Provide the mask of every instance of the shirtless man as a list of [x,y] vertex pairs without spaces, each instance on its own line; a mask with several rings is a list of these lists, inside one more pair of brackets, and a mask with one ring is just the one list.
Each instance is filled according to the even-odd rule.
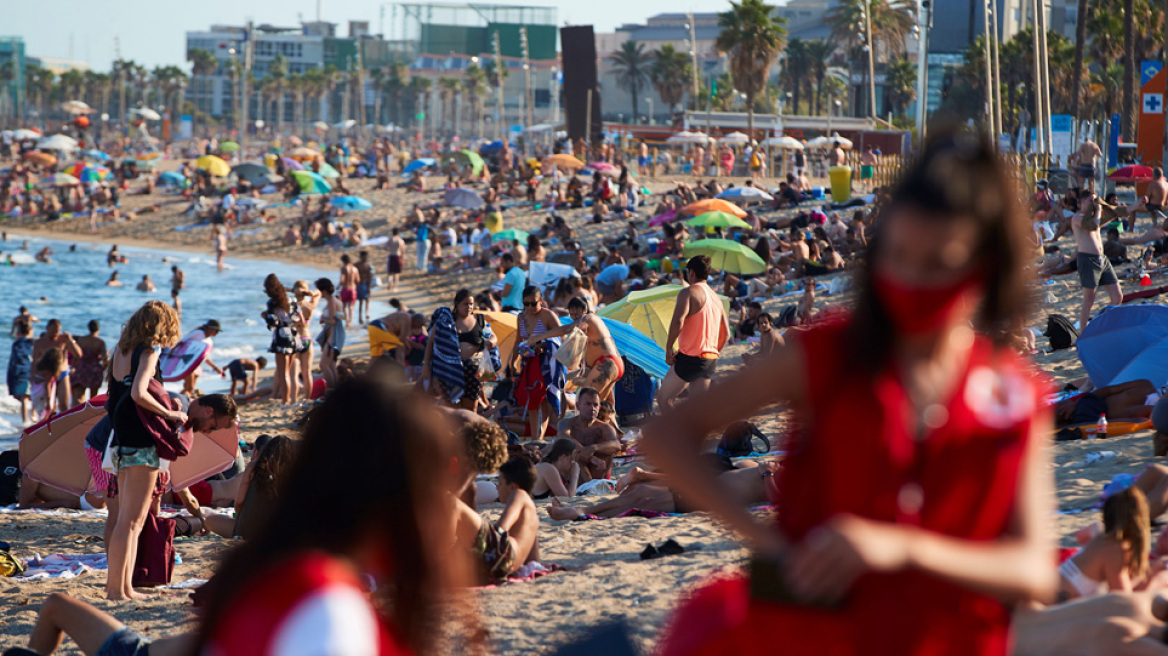
[[590,387],[582,387],[577,394],[577,415],[561,420],[557,426],[559,436],[573,439],[583,447],[576,453],[576,459],[581,465],[581,469],[589,474],[583,481],[610,477],[613,464],[613,457],[623,449],[617,433],[613,426],[598,419],[601,401],[598,391]]
[[1058,402],[1055,407],[1056,425],[1061,426],[1073,423],[1077,408],[1082,407],[1081,418],[1093,423],[1099,414],[1105,414],[1109,421],[1143,421],[1151,416],[1153,408],[1160,397],[1154,384],[1150,380],[1142,379],[1099,388],[1078,396]]
[[1097,158],[1101,156],[1102,152],[1098,145],[1089,138],[1081,144],[1079,148],[1069,159],[1068,163],[1074,165],[1073,170],[1080,186],[1091,191],[1095,190],[1095,179],[1097,175],[1096,164]]
[[[62,331],[60,321],[54,318],[48,321],[45,332],[34,342],[33,363],[38,362],[51,348],[60,348],[67,358],[78,359],[83,355],[83,351],[74,338],[67,332]],[[72,401],[70,372],[67,368],[60,376],[57,383],[58,407],[62,411],[72,407]]]
[[358,307],[357,312],[360,325],[365,325],[365,319],[369,318],[368,310],[369,304],[370,292],[373,280],[373,268],[366,250],[360,250],[358,262],[354,265],[359,273],[359,281],[357,287],[357,301]]
[[135,288],[139,291],[148,292],[152,292],[156,290],[156,287],[150,278],[148,274],[144,274],[142,279]]
[[1071,226],[1076,240],[1078,273],[1083,291],[1083,300],[1080,312],[1080,330],[1087,326],[1095,299],[1097,287],[1101,285],[1107,291],[1112,305],[1122,304],[1122,294],[1119,281],[1108,259],[1104,257],[1100,226],[1101,208],[1094,193],[1084,190],[1080,194],[1080,202],[1079,211],[1071,217]]
[[395,227],[391,232],[391,237],[386,246],[388,252],[387,263],[387,268],[388,290],[392,292],[396,291],[398,283],[403,266],[405,249],[406,245],[404,241],[400,236],[399,229]]
[[371,324],[379,323],[383,329],[397,337],[402,346],[393,349],[390,353],[397,362],[405,366],[407,353],[411,350],[410,337],[420,332],[414,328],[413,313],[406,311],[396,311],[371,322]]
[[351,258],[346,254],[341,257],[342,265],[340,269],[339,298],[343,306],[346,325],[351,325],[354,304],[357,300],[357,286],[360,280],[360,274],[357,268],[351,262]]
[[756,325],[760,338],[757,350],[752,354],[747,352],[742,356],[744,364],[748,364],[753,361],[760,361],[786,343],[778,330],[773,327],[774,321],[772,316],[768,313],[760,313],[756,320]]
[[499,468],[499,499],[506,505],[498,521],[492,524],[474,510],[458,499],[453,500],[456,520],[455,533],[459,544],[470,551],[479,568],[480,583],[501,582],[525,564],[539,559],[538,533],[539,517],[530,493],[535,483],[535,470],[529,459],[520,457],[509,460]]
[[20,306],[18,315],[13,319],[10,331],[10,337],[17,337],[17,326],[19,322],[24,321],[31,327],[32,324],[40,321],[38,318],[31,314],[27,307],[22,305]]
[[580,387],[589,387],[599,391],[601,400],[614,402],[613,388],[624,374],[624,363],[612,337],[602,318],[590,312],[588,303],[583,298],[573,297],[568,304],[568,312],[574,323],[559,326],[528,340],[528,344],[534,344],[544,340],[569,334],[573,329],[578,328],[585,333],[587,340],[584,355],[585,370]]
[[830,166],[837,167],[846,166],[846,156],[840,142],[834,140],[830,152]]
[[171,295],[174,307],[181,319],[181,301],[179,297],[181,292],[185,287],[185,273],[176,265],[171,266],[172,276],[170,281],[171,289]]
[[[1164,207],[1168,199],[1168,183],[1160,167],[1155,167],[1153,171],[1153,179],[1147,188],[1144,206],[1151,217],[1154,224],[1159,220],[1166,217]],[[1135,218],[1133,213],[1129,230],[1134,230]]]

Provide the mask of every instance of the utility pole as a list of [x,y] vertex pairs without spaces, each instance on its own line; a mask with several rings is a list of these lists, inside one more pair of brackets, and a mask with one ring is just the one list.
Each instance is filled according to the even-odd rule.
[[1046,152],[1045,137],[1044,131],[1045,127],[1043,104],[1043,95],[1041,91],[1042,80],[1041,67],[1040,23],[1039,16],[1043,9],[1041,0],[1032,0],[1031,4],[1034,14],[1032,34],[1033,38],[1034,66],[1034,85],[1033,89],[1035,109],[1033,118],[1036,138],[1034,150],[1037,155]]
[[919,36],[918,40],[917,111],[917,127],[918,143],[923,145],[926,134],[928,103],[928,49],[929,33],[932,23],[931,0],[920,0],[918,11],[918,18]]
[[501,56],[501,49],[499,32],[496,30],[493,35],[493,45],[495,69],[495,79],[497,90],[496,125],[499,139],[505,138],[504,123],[504,117],[503,62]]
[[[1000,67],[1000,43],[999,22],[1000,18],[994,0],[989,0],[992,34],[993,71],[994,85],[994,100],[995,124],[999,134],[1007,131],[1003,122]],[[995,139],[999,138],[995,134]]]
[[532,126],[532,106],[531,89],[530,56],[528,35],[526,26],[521,26],[519,30],[522,52],[522,62],[525,78],[525,87],[524,98],[525,112],[524,116],[525,124],[525,128]]
[[693,12],[687,13],[690,44],[690,54],[692,62],[691,70],[692,74],[692,99],[694,112],[698,109],[699,86],[698,69],[698,55],[696,47],[696,28]]
[[358,122],[358,143],[362,143],[365,136],[365,101],[364,74],[362,43],[360,37],[355,39],[356,53],[357,93],[357,105],[356,118]]
[[11,41],[12,55],[11,55],[14,73],[16,112],[18,122],[18,126],[23,126],[24,120],[24,69],[22,65],[24,59],[19,55],[18,48],[18,41],[17,37],[12,37]]
[[1049,67],[1047,36],[1047,26],[1045,12],[1045,0],[1037,0],[1038,12],[1036,18],[1037,24],[1040,28],[1039,32],[1040,40],[1041,72],[1042,79],[1039,91],[1043,96],[1043,126],[1046,132],[1047,155],[1053,154],[1051,115]]
[[249,130],[249,81],[253,60],[254,46],[254,30],[253,23],[249,20],[246,25],[243,42],[241,46],[243,50],[243,69],[240,76],[240,134],[241,144],[247,139]]
[[871,0],[865,0],[865,13],[864,11],[866,37],[868,56],[868,81],[869,87],[868,91],[869,99],[868,106],[869,112],[869,116],[873,118],[877,117],[875,101],[874,61],[875,55],[875,45],[872,38],[871,17]]
[[988,133],[996,140],[997,130],[995,126],[994,105],[994,94],[993,63],[991,43],[992,37],[990,23],[990,3],[994,0],[983,0],[982,6],[983,10],[983,23],[984,29],[983,46],[985,61],[985,102],[986,124]]

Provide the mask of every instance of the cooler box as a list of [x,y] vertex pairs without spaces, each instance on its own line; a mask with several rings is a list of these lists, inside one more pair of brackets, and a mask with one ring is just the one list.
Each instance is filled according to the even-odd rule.
[[851,180],[852,172],[850,167],[830,167],[828,171],[831,189],[833,203],[843,203],[849,201],[851,197]]
[[825,200],[825,191],[823,187],[813,187],[811,190],[811,195],[814,200]]

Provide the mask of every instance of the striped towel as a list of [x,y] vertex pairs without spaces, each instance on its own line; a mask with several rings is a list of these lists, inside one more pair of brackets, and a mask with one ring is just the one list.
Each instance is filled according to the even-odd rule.
[[455,327],[453,314],[449,308],[443,307],[436,310],[432,315],[429,329],[433,343],[431,366],[432,375],[440,381],[450,403],[457,403],[461,400],[464,390],[464,374],[457,328]]

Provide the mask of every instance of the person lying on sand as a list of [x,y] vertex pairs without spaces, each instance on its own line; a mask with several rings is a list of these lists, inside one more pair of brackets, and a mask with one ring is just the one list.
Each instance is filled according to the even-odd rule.
[[81,497],[72,494],[47,485],[41,484],[27,476],[22,476],[18,507],[23,508],[49,509],[60,508],[91,510],[105,507],[104,499],[91,493],[87,493]]
[[577,456],[581,449],[579,443],[565,437],[554,441],[549,449],[543,454],[539,463],[535,465],[536,477],[531,493],[533,499],[545,499],[552,496],[575,496],[577,487],[581,481],[581,465]]
[[503,580],[526,563],[539,559],[538,533],[539,518],[530,493],[535,482],[535,468],[527,458],[517,457],[506,462],[499,469],[499,496],[505,507],[498,521],[492,524],[460,500],[454,499],[457,516],[456,532],[458,543],[472,552],[472,558],[478,563],[480,582],[485,583]]
[[[563,507],[557,498],[547,509],[549,516],[556,520],[575,520],[590,515],[605,519],[619,516],[633,509],[637,509],[668,513],[687,513],[698,510],[666,485],[665,475],[636,467],[617,481],[619,496],[591,506],[579,507]],[[777,463],[766,462],[759,465],[726,471],[719,475],[719,479],[731,490],[731,495],[745,505],[767,502],[774,489],[774,474],[777,469]]]
[[196,634],[192,632],[151,641],[127,627],[111,615],[85,602],[61,593],[51,593],[42,605],[28,642],[28,650],[13,648],[4,652],[5,656],[24,656],[30,653],[50,655],[60,647],[65,636],[72,638],[77,648],[87,656],[112,656],[124,654],[138,654],[142,656],[181,656],[193,652],[196,644]]
[[1168,618],[1168,599],[1154,592],[1114,593],[1087,598],[1038,610],[1020,608],[1013,615],[1014,656],[1137,656],[1168,655],[1166,622]]
[[1144,379],[1098,388],[1075,397],[1061,401],[1055,407],[1056,425],[1060,427],[1070,425],[1095,422],[1101,413],[1107,416],[1108,421],[1120,421],[1125,420],[1141,422],[1152,416],[1152,409],[1161,397],[1156,388],[1149,380]]

